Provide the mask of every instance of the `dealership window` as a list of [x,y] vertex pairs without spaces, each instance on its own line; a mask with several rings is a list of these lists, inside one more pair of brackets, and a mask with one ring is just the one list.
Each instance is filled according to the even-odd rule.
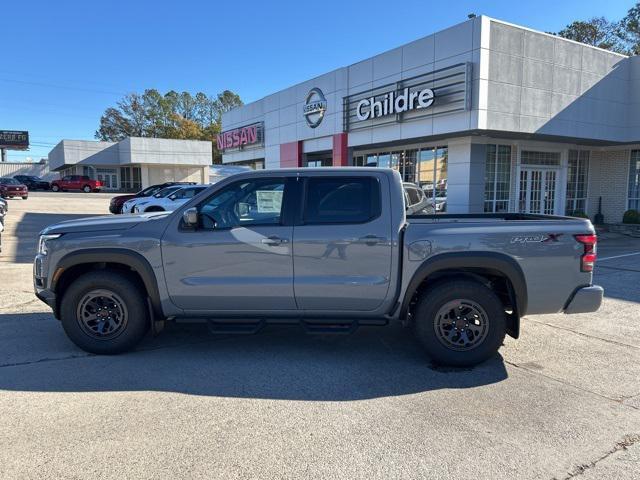
[[532,151],[523,150],[521,153],[521,165],[535,165],[556,166],[560,166],[561,154],[560,152]]
[[629,184],[628,207],[630,209],[640,210],[640,150],[633,150],[631,152],[629,176]]
[[579,213],[586,214],[587,189],[590,151],[586,150],[569,150],[567,177],[566,199],[565,212],[566,215],[574,215]]
[[485,189],[484,212],[495,213],[507,212],[509,209],[510,191],[511,153],[511,146],[507,145],[493,145],[487,145],[485,165]]
[[427,147],[420,149],[410,149],[386,152],[363,154],[356,154],[353,159],[353,166],[375,166],[383,168],[391,168],[398,171],[403,181],[420,185],[427,197],[433,200],[437,207],[438,212],[445,211],[446,202],[448,151],[447,145],[437,147]]
[[445,145],[438,147],[421,149],[418,153],[418,177],[417,182],[423,190],[427,198],[432,200],[436,206],[436,211],[441,212],[446,211],[447,183],[448,159],[448,149]]

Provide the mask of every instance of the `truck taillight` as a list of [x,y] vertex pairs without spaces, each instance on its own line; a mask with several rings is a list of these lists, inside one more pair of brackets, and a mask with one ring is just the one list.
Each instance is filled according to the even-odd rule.
[[597,242],[597,236],[594,234],[580,234],[575,236],[576,240],[583,245],[584,252],[581,256],[581,272],[592,272],[597,256],[597,250],[596,246]]

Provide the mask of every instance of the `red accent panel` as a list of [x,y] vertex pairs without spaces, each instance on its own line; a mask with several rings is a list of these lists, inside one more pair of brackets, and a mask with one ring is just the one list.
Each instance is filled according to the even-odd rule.
[[345,132],[341,133],[335,134],[333,136],[333,166],[349,166],[348,151],[348,134]]
[[303,149],[303,145],[302,141],[298,141],[294,142],[286,143],[280,145],[280,168],[296,168],[302,166]]

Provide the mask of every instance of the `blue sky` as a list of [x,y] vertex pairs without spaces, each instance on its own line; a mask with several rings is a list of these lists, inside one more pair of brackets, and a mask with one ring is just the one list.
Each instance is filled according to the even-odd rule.
[[346,1],[325,0],[321,2],[244,0],[231,2],[183,0],[179,2],[137,0],[121,1],[26,1],[3,4],[0,31],[2,50],[0,66],[0,129],[30,130],[32,149],[28,152],[9,152],[9,161],[44,157],[61,138],[92,139],[102,112],[127,93],[152,88],[213,94],[226,89],[234,90],[247,102],[338,67],[350,64],[465,20],[468,13],[484,14],[543,31],[556,31],[574,20],[602,16],[618,20],[636,2],[630,1],[563,0],[527,2],[509,1]]

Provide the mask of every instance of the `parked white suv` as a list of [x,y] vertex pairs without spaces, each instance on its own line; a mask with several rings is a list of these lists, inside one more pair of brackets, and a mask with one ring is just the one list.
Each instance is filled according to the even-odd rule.
[[134,213],[138,213],[164,211],[173,211],[181,205],[195,196],[208,187],[208,185],[195,185],[191,186],[184,186],[180,187],[168,195],[160,197],[152,196],[138,201],[133,208]]
[[124,203],[122,207],[122,213],[134,213],[134,208],[138,203],[149,200],[151,198],[162,198],[168,196],[180,188],[185,185],[172,185],[160,190],[151,197],[136,197],[129,200]]

